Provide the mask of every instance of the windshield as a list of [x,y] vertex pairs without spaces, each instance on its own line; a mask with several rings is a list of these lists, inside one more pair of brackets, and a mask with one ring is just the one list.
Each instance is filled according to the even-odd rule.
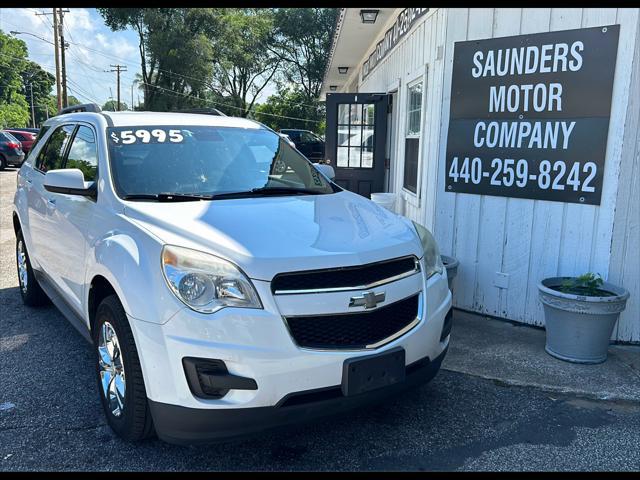
[[334,187],[313,167],[311,163],[274,132],[263,128],[249,128],[181,125],[177,126],[158,126],[114,127],[107,129],[111,168],[116,191],[120,197],[151,196],[169,193],[180,194],[213,195],[232,192],[251,192],[257,189],[276,189],[284,195],[288,189],[318,194],[334,193]]

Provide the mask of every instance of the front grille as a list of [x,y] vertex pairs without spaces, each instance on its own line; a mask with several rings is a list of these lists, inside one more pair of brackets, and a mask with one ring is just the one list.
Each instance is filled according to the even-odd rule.
[[414,256],[410,256],[391,260],[350,267],[341,267],[333,269],[311,270],[306,271],[282,273],[275,276],[271,284],[273,293],[287,293],[299,291],[331,289],[366,288],[372,284],[396,277],[400,275],[414,273],[419,269],[419,264]]
[[301,347],[325,349],[355,349],[366,348],[393,336],[411,324],[418,317],[419,299],[419,294],[415,295],[375,310],[355,313],[328,315],[287,317],[285,321],[294,340]]

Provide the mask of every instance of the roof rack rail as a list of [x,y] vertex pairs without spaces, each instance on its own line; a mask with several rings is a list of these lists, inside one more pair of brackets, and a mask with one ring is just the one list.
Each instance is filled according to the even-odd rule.
[[190,108],[186,109],[176,110],[172,113],[184,113],[201,114],[205,114],[221,116],[228,116],[219,110],[215,108]]
[[93,112],[97,113],[101,112],[101,108],[97,104],[93,103],[88,103],[86,104],[80,104],[67,107],[60,110],[57,115],[60,115],[75,112]]

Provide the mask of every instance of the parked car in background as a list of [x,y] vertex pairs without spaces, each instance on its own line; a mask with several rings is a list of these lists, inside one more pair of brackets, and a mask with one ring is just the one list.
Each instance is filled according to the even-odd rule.
[[317,135],[309,130],[295,129],[281,129],[279,132],[287,135],[294,143],[297,149],[310,160],[317,161],[324,158],[325,150],[325,142]]
[[0,170],[4,170],[5,167],[10,166],[21,166],[25,158],[25,154],[20,141],[10,133],[6,131],[0,131]]
[[23,150],[26,156],[29,152],[30,151],[37,136],[37,131],[35,132],[28,131],[21,129],[6,129],[3,131],[8,132],[21,142]]
[[37,135],[39,133],[40,129],[41,128],[22,127],[21,128],[9,129],[10,130],[16,130],[29,132],[33,133]]

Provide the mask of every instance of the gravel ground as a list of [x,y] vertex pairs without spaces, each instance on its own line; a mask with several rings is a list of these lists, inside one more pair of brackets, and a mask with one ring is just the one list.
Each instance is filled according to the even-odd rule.
[[551,394],[529,387],[509,387],[503,383],[443,370],[431,383],[379,407],[312,424],[285,433],[267,434],[240,442],[210,446],[178,447],[155,440],[133,445],[122,442],[107,427],[99,405],[97,388],[92,373],[92,358],[89,346],[53,306],[33,309],[22,306],[17,285],[14,256],[15,240],[11,224],[11,204],[15,187],[15,169],[0,172],[0,470],[457,470],[640,470],[640,404],[585,400],[573,396]]

